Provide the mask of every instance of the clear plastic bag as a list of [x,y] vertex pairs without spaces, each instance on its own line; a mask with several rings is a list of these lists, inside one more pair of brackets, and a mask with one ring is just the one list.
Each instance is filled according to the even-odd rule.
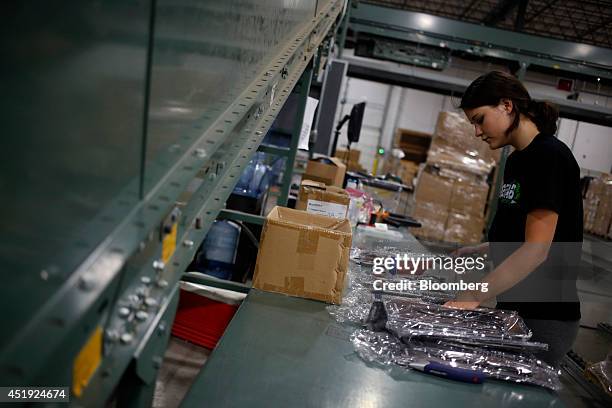
[[587,367],[586,371],[586,375],[595,383],[600,385],[607,394],[612,397],[612,352],[610,352],[605,360],[591,365]]
[[353,333],[351,340],[358,355],[367,362],[376,363],[382,366],[396,365],[409,367],[410,363],[427,361],[480,372],[484,374],[489,378],[520,383],[532,384],[556,390],[560,389],[559,372],[545,363],[537,359],[531,353],[515,353],[506,351],[485,349],[478,347],[472,347],[442,339],[412,339],[408,342],[403,342],[388,332],[374,332],[361,328]]
[[507,339],[512,340],[528,340],[531,336],[531,332],[516,312],[485,308],[478,308],[474,310],[455,309],[439,305],[395,299],[386,303],[389,315],[387,327],[402,337],[420,335],[465,338],[473,338],[497,340]]

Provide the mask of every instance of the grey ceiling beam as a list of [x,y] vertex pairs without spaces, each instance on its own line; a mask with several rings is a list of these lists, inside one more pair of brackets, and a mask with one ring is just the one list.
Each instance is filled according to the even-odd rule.
[[[460,97],[469,84],[468,80],[429,70],[406,66],[392,62],[376,60],[349,55],[343,57],[349,64],[347,75],[352,77],[431,92],[456,97]],[[560,116],[564,118],[576,120],[612,127],[612,109],[603,106],[587,104],[571,100],[550,97],[544,94],[540,94],[535,90],[530,90],[531,97],[538,100],[546,99],[556,104],[559,108]]]
[[354,31],[407,41],[445,47],[478,55],[511,60],[515,60],[537,65],[608,78],[612,78],[612,50],[587,44],[565,41],[483,26],[428,14],[402,10],[390,9],[369,4],[361,3],[351,13],[350,25]]

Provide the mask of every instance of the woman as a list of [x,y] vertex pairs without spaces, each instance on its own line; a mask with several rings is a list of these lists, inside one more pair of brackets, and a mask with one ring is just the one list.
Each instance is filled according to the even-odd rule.
[[549,350],[540,357],[553,365],[557,365],[573,344],[579,328],[580,308],[576,288],[576,279],[581,253],[583,222],[582,201],[579,185],[580,174],[579,167],[569,148],[555,137],[558,110],[547,102],[535,102],[518,79],[506,73],[494,71],[477,78],[465,91],[460,106],[475,128],[475,135],[488,143],[492,150],[512,146],[514,150],[507,159],[495,217],[488,234],[489,242],[473,247],[459,249],[459,254],[490,252],[495,268],[482,281],[488,283],[489,292],[462,292],[455,301],[447,302],[447,306],[472,309],[497,295],[499,309],[517,310],[533,333],[532,340],[549,344]]

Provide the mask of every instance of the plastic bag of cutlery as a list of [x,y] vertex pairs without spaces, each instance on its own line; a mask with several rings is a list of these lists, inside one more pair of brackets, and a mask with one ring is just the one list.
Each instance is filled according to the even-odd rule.
[[485,308],[478,308],[473,310],[455,309],[435,304],[415,302],[405,299],[395,299],[386,302],[388,313],[387,328],[395,333],[400,337],[407,337],[423,335],[445,337],[469,338],[493,340],[528,340],[531,336],[531,332],[517,313],[513,311],[509,311]]
[[531,353],[524,353],[484,349],[480,347],[473,347],[447,340],[422,338],[403,342],[389,332],[375,332],[365,329],[361,329],[354,332],[351,339],[356,352],[365,361],[383,366],[397,365],[407,367],[413,362],[426,361],[435,362],[453,367],[477,371],[484,374],[487,378],[536,385],[555,390],[560,389],[559,372],[550,366],[534,357]]

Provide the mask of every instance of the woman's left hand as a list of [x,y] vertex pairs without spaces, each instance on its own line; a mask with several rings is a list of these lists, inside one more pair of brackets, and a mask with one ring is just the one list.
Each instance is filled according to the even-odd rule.
[[470,291],[466,291],[459,294],[455,300],[449,301],[444,304],[445,307],[449,307],[461,309],[475,309],[480,305],[480,301],[476,299],[476,296]]

